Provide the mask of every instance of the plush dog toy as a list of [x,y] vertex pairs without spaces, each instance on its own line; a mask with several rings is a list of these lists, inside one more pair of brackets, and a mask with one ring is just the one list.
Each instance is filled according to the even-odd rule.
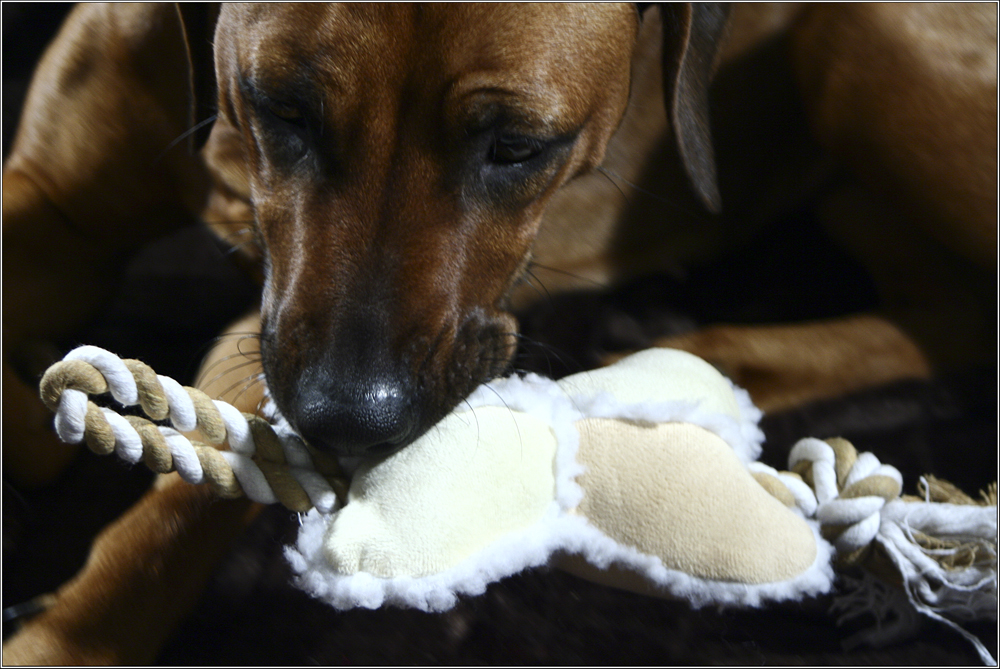
[[[780,473],[757,462],[763,436],[750,397],[704,361],[683,352],[652,348],[609,367],[553,381],[533,375],[497,380],[479,389],[459,408],[412,445],[384,459],[354,466],[348,490],[336,463],[306,447],[278,415],[266,422],[154,373],[138,361],[123,361],[101,349],[82,347],[48,371],[42,383],[42,397],[57,414],[57,430],[66,442],[85,440],[96,452],[115,452],[132,463],[142,459],[158,471],[178,470],[188,482],[208,482],[223,496],[243,494],[262,502],[281,501],[304,513],[297,542],[285,550],[300,588],[338,608],[392,604],[436,611],[451,608],[459,596],[481,594],[489,583],[528,568],[552,563],[585,578],[638,591],[683,598],[695,604],[757,605],[827,592],[833,587],[833,562],[854,564],[876,559],[893,564],[914,607],[952,625],[976,644],[985,660],[993,661],[980,642],[943,616],[996,617],[997,565],[996,488],[979,504],[931,478],[924,482],[925,499],[901,499],[900,473],[842,440],[803,439],[791,452],[790,472]],[[173,429],[96,407],[86,396],[109,391],[122,405],[139,404],[152,419],[171,419]],[[230,452],[192,443],[182,433],[197,429],[211,442],[229,441]]]

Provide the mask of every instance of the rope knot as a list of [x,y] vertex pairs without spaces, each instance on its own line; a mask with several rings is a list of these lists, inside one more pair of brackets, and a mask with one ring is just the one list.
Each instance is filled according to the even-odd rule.
[[815,491],[816,505],[814,516],[820,523],[822,535],[836,547],[839,554],[850,561],[860,556],[860,551],[869,545],[877,535],[881,522],[881,511],[886,504],[898,498],[902,491],[902,476],[896,468],[883,464],[871,453],[859,453],[848,441],[838,438],[824,440],[805,438],[796,443],[789,456],[789,468],[803,479]]

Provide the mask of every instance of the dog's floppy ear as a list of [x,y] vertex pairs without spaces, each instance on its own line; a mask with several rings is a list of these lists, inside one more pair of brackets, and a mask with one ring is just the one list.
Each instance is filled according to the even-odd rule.
[[179,2],[176,6],[181,21],[188,58],[190,89],[191,127],[194,129],[189,139],[189,145],[192,151],[196,151],[204,145],[208,138],[216,111],[216,88],[213,49],[213,38],[220,7],[219,3]]
[[667,3],[659,5],[663,24],[663,72],[665,103],[669,121],[674,130],[681,160],[696,193],[710,211],[717,212],[721,210],[721,199],[717,183],[708,112],[708,89],[714,70],[716,53],[729,16],[729,6],[725,3]]

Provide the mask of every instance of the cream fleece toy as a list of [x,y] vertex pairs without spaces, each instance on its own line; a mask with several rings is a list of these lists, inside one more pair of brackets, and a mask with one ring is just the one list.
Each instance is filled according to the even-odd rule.
[[[96,347],[81,347],[47,372],[41,396],[56,413],[59,436],[165,471],[177,470],[190,483],[208,483],[224,496],[243,494],[262,502],[280,501],[303,513],[297,542],[285,549],[299,588],[338,608],[398,605],[439,612],[453,606],[459,596],[481,594],[490,583],[531,567],[553,564],[600,583],[707,604],[758,606],[767,601],[793,600],[830,591],[834,579],[833,564],[882,559],[894,565],[915,608],[953,626],[975,644],[986,662],[993,660],[980,642],[949,620],[997,616],[996,486],[983,503],[960,499],[932,478],[924,482],[925,500],[901,499],[900,473],[841,440],[802,439],[791,452],[790,472],[780,473],[757,462],[764,436],[756,425],[761,415],[746,394],[702,360],[681,351],[653,349],[629,357],[612,366],[555,381],[531,375],[492,381],[410,446],[385,459],[356,466],[347,490],[335,463],[306,447],[279,416],[268,423],[154,373],[138,361],[124,361]],[[121,404],[140,404],[151,419],[172,421],[173,429],[96,407],[86,396],[109,391]],[[229,452],[190,442],[182,433],[197,429],[211,442],[229,441]]]

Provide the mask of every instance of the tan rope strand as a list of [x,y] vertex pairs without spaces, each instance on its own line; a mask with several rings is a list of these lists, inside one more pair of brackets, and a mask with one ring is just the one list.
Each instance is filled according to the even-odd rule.
[[141,408],[148,417],[155,421],[165,420],[169,414],[169,406],[166,395],[156,374],[151,367],[138,360],[132,359],[124,359],[122,361],[132,374],[137,386]]
[[101,455],[107,455],[114,451],[116,440],[115,435],[102,410],[94,402],[88,402],[88,406],[85,421],[86,428],[85,435],[85,441],[92,452]]
[[209,396],[199,389],[188,386],[184,386],[192,400],[195,407],[198,427],[203,436],[212,444],[222,444],[227,438],[225,423],[219,411]]
[[46,371],[40,383],[40,396],[44,404],[53,412],[57,411],[63,391],[68,388],[76,389],[91,395],[99,395],[108,391],[107,382],[101,372],[88,363],[78,360],[58,361]]

